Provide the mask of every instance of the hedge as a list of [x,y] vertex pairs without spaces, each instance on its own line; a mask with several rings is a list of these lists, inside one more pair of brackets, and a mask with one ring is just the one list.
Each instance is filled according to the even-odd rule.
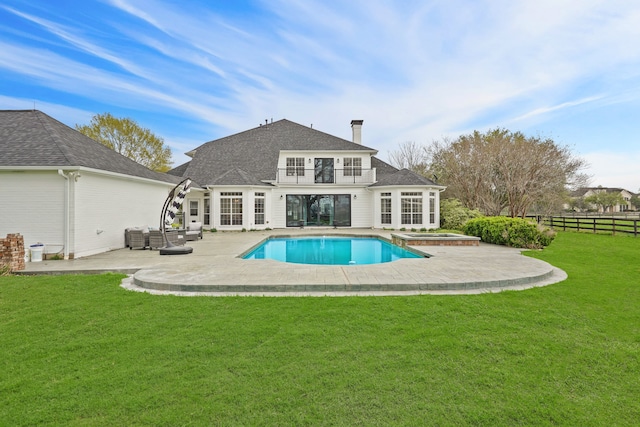
[[480,237],[483,242],[521,248],[538,249],[549,245],[555,237],[555,232],[534,222],[520,218],[500,217],[482,217],[468,220],[463,228],[463,232],[468,235]]

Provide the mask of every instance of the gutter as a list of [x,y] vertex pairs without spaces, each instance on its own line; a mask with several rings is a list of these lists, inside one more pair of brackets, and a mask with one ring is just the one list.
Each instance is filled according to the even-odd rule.
[[70,185],[69,178],[72,173],[70,172],[68,176],[64,174],[63,170],[58,169],[57,173],[65,179],[64,202],[64,213],[63,242],[64,260],[68,260],[69,258],[70,227],[70,199],[69,195],[70,191]]

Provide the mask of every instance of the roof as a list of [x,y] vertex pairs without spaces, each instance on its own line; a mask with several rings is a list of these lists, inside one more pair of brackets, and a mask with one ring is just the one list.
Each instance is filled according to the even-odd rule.
[[378,176],[378,181],[370,186],[372,187],[393,186],[412,186],[416,185],[423,186],[437,186],[438,184],[429,179],[410,170],[405,168],[392,173],[386,174],[382,176]]
[[[243,181],[257,183],[276,179],[279,154],[282,150],[299,151],[315,151],[319,150],[336,151],[361,151],[375,154],[377,150],[283,119],[272,123],[267,124],[239,133],[205,143],[192,151],[193,159],[189,162],[176,168],[168,173],[190,177],[202,185],[229,185]],[[225,176],[234,176],[233,181],[222,183]],[[228,175],[234,168],[243,172]]]
[[397,173],[398,169],[391,165],[381,160],[376,157],[371,157],[371,167],[376,169],[376,174],[378,181],[387,175]]
[[37,110],[0,110],[0,167],[4,166],[15,167],[47,167],[56,168],[83,167],[171,183],[178,183],[180,178],[151,170],[122,155],[45,114]]
[[620,193],[624,191],[634,195],[634,193],[625,189],[621,188],[614,188],[598,186],[599,187],[581,187],[569,194],[573,197],[582,197],[590,191],[593,192],[600,192],[604,191],[607,193]]
[[237,168],[232,168],[221,175],[215,178],[207,184],[212,185],[222,185],[245,186],[268,186],[268,184],[258,180],[251,174],[241,169]]

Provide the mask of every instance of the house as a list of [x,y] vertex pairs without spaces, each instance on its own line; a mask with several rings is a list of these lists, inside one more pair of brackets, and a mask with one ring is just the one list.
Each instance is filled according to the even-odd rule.
[[[635,194],[623,188],[611,188],[599,186],[597,187],[583,187],[573,191],[570,195],[573,205],[575,205],[577,210],[596,210],[602,213],[612,213],[630,211],[636,210],[631,201]],[[606,207],[585,204],[584,200],[589,197],[602,192],[609,194],[619,194],[624,202],[625,203],[618,203],[614,205]]]
[[183,207],[187,221],[201,221],[206,228],[229,230],[324,226],[328,227],[432,229],[439,227],[439,210],[440,192],[446,188],[407,169],[399,170],[376,157],[377,151],[362,144],[361,140],[363,120],[351,121],[353,139],[350,141],[283,119],[205,143],[189,152],[190,161],[168,172],[179,177],[189,177],[204,188],[206,192],[188,194]]
[[144,225],[159,226],[162,206],[170,191],[181,180],[174,176],[152,171],[91,139],[37,110],[9,111],[0,111],[0,198],[3,202],[4,217],[0,223],[0,237],[14,232],[22,234],[26,246],[37,243],[45,244],[45,254],[58,254],[67,258],[76,258],[124,247],[124,231],[127,227]]

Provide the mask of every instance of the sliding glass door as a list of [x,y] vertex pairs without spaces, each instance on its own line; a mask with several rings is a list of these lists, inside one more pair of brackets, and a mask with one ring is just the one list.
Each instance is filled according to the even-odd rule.
[[350,195],[287,195],[286,206],[288,227],[313,226],[351,226],[351,210],[350,205],[351,199]]

